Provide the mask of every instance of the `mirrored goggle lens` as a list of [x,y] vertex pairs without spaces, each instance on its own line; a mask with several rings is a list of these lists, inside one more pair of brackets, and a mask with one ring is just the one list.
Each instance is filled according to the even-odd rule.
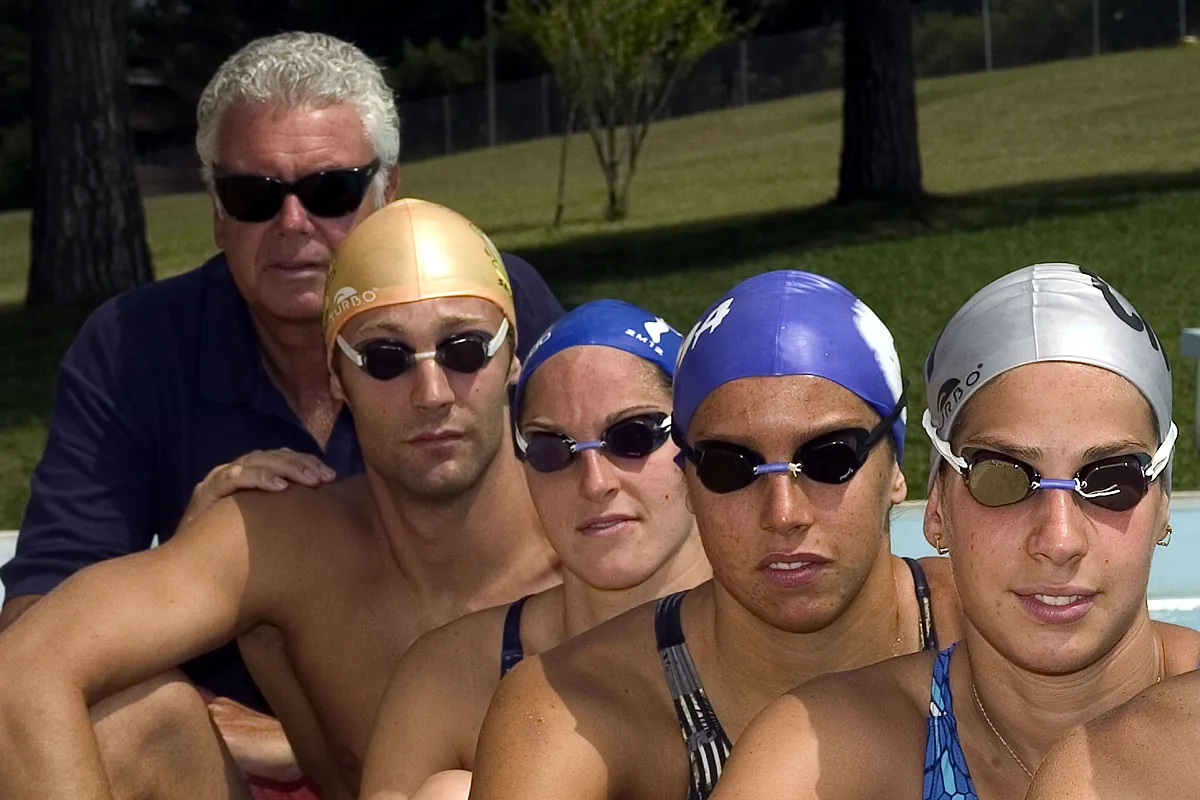
[[697,476],[708,491],[720,494],[730,493],[742,489],[749,485],[758,477],[754,470],[758,463],[749,454],[738,450],[716,445],[709,445],[691,450]]
[[[858,440],[854,433],[840,433],[834,438],[815,440],[805,445],[796,456],[801,465],[801,474],[815,481],[828,484],[840,484],[849,481],[860,467],[862,462],[859,455]],[[861,431],[864,437],[867,431]]]
[[1002,458],[985,456],[972,463],[966,476],[967,488],[976,501],[987,507],[998,507],[1012,504],[1021,501],[1032,492],[1032,477],[1022,465]]
[[528,435],[525,458],[532,468],[540,472],[547,473],[563,469],[569,465],[576,455],[572,448],[572,443],[567,437],[547,432],[536,432]]
[[1131,509],[1139,503],[1148,490],[1148,484],[1141,462],[1134,456],[1119,456],[1086,465],[1079,473],[1080,491],[1088,501],[1108,510],[1123,511]]

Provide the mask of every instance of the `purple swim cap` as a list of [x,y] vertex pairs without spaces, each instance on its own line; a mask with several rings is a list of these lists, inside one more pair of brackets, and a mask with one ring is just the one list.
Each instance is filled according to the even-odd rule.
[[[685,338],[676,368],[672,434],[679,444],[685,442],[694,413],[706,397],[723,384],[742,378],[805,375],[819,376],[839,384],[863,400],[884,419],[892,412],[901,396],[903,384],[900,363],[890,331],[867,305],[834,280],[806,272],[792,270],[763,273],[739,283],[708,309]],[[891,428],[898,463],[902,460],[906,425],[906,410]]]

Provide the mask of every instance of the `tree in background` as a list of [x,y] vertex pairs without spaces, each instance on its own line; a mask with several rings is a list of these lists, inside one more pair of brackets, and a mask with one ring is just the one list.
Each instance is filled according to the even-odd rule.
[[32,308],[97,301],[152,279],[143,208],[135,177],[129,126],[125,18],[129,0],[39,0],[34,4],[32,60],[33,205],[32,252],[26,307]]
[[917,199],[923,196],[921,163],[918,139],[912,44],[910,0],[846,0],[844,12],[844,76],[843,143],[839,176],[838,202]]
[[741,34],[723,0],[509,0],[507,23],[527,33],[536,43],[589,134],[607,184],[606,218],[613,221],[628,216],[629,190],[649,127],[663,110],[676,83],[699,58],[714,47]]

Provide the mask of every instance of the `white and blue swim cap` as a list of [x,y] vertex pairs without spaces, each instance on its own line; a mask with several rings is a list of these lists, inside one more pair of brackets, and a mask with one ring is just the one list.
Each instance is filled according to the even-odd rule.
[[526,384],[535,371],[553,356],[569,348],[580,346],[607,346],[626,352],[646,360],[658,367],[669,377],[673,377],[682,335],[660,317],[628,302],[614,299],[601,299],[582,304],[562,317],[538,339],[525,361],[517,384],[513,407],[513,419],[519,418],[520,403]]
[[[1172,419],[1172,386],[1168,358],[1155,332],[1126,299],[1093,272],[1071,263],[1044,263],[1021,268],[990,283],[966,302],[950,320],[929,354],[924,369],[927,408],[923,422],[931,438],[947,447],[957,418],[972,395],[996,377],[1016,367],[1045,361],[1063,361],[1102,367],[1128,380],[1146,397],[1155,418],[1160,445],[1175,435]],[[932,451],[930,485],[936,476],[940,457],[936,446]],[[1170,486],[1170,469],[1167,465],[1164,486]]]
[[[819,275],[795,270],[762,273],[735,286],[702,315],[683,343],[675,377],[673,436],[681,446],[685,441],[694,414],[705,398],[721,385],[741,378],[804,375],[821,377],[833,381],[862,399],[883,419],[890,415],[901,398],[903,387],[900,363],[890,331],[868,306],[837,282]],[[902,459],[907,415],[902,413],[891,428],[898,463]]]

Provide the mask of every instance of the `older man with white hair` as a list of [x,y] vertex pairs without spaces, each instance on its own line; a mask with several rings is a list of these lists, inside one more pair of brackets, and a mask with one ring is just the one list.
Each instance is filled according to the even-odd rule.
[[[196,270],[127,293],[102,306],[88,320],[62,362],[45,453],[35,472],[15,558],[0,571],[8,594],[0,621],[1,631],[69,576],[87,565],[148,548],[153,538],[168,540],[181,522],[239,488],[281,489],[290,482],[312,485],[363,472],[363,460],[350,411],[331,390],[321,329],[323,287],[335,249],[358,223],[394,196],[399,183],[400,128],[394,99],[377,66],[355,46],[321,34],[287,33],[250,43],[221,66],[199,101],[197,146],[212,201],[214,241],[221,252]],[[232,645],[185,664],[186,675],[208,695],[235,700],[214,702],[215,714],[239,767],[279,778],[294,777],[295,767],[276,723],[240,707],[268,709]],[[150,755],[163,749],[164,708],[188,711],[194,694],[174,691],[185,682],[170,675],[92,709],[102,747]],[[522,260],[505,255],[515,302],[520,357],[562,310],[537,273]],[[242,649],[269,669],[273,644],[265,633],[259,644]],[[158,796],[156,787],[142,787],[127,794]],[[199,751],[176,744],[185,760]]]

